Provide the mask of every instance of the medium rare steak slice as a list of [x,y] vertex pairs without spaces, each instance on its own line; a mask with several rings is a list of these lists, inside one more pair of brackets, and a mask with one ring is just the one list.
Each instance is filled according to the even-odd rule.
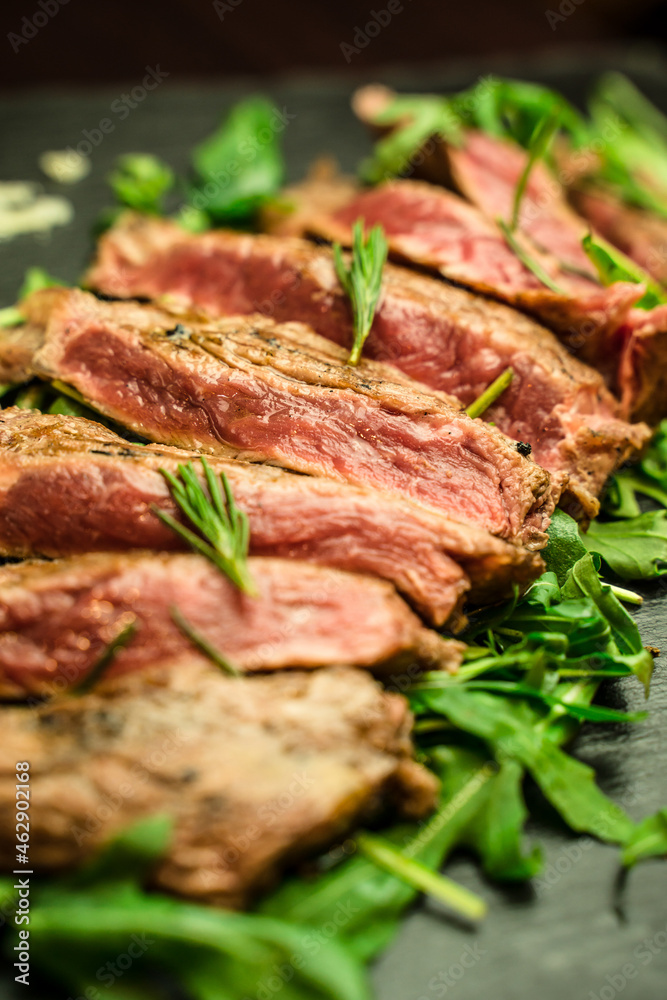
[[40,291],[39,295],[31,296],[29,309],[26,322],[17,326],[6,328],[0,327],[0,384],[19,384],[28,380],[32,376],[31,366],[34,353],[41,345],[43,338],[43,330],[50,311],[59,294],[59,288],[53,288]]
[[[393,364],[408,375],[457,398],[466,407],[509,365],[514,369],[514,381],[485,416],[510,437],[531,444],[533,457],[559,481],[567,477],[568,509],[592,518],[598,511],[597,497],[609,475],[644,442],[648,429],[620,420],[620,407],[595,370],[573,358],[549,331],[521,313],[440,281],[389,265],[383,271],[383,294],[364,353],[370,357]],[[305,321],[323,336],[344,346],[350,346],[352,330],[350,309],[335,274],[330,250],[296,239],[214,232],[192,235],[166,221],[128,214],[100,240],[97,261],[87,277],[93,286],[110,295],[156,298],[167,294],[190,307],[200,308],[215,316],[237,313],[263,312],[277,319]]]
[[649,310],[632,309],[617,334],[622,346],[621,359],[617,372],[617,390],[626,408],[631,409],[650,424],[655,424],[667,414],[667,305],[663,304]]
[[298,471],[387,490],[531,548],[542,548],[553,503],[548,473],[518,453],[514,444],[496,429],[470,417],[394,369],[376,362],[363,362],[357,369],[345,365],[346,353],[300,324],[278,324],[262,316],[205,321],[130,303],[105,303],[84,292],[64,292],[50,315],[44,346],[34,360],[37,372],[70,383],[100,411],[152,440],[226,456],[267,461]]
[[[543,570],[539,555],[510,544],[481,529],[466,526],[384,493],[318,477],[301,476],[270,466],[210,458],[211,468],[226,475],[237,503],[249,515],[251,555],[289,557],[388,579],[434,624],[458,623],[460,605],[470,585],[472,601],[496,600],[510,595],[513,583],[526,584]],[[186,543],[155,516],[153,505],[179,516],[160,468],[177,473],[178,463],[198,462],[195,453],[162,446],[130,444],[107,429],[84,418],[49,415],[14,408],[0,411],[0,553],[13,556],[64,556],[89,551],[121,551],[133,548],[179,549]]]
[[171,618],[173,608],[243,672],[294,667],[313,667],[342,663],[392,672],[406,664],[456,666],[462,646],[427,630],[386,581],[289,560],[254,557],[248,563],[260,596],[252,597],[241,592],[203,556],[136,552],[125,554],[95,553],[52,562],[33,561],[0,567],[0,696],[54,693],[85,678],[109,644],[129,623],[136,622],[136,632],[117,654],[108,672],[113,675],[139,670],[156,663],[168,663],[193,650],[191,642]]
[[258,892],[272,885],[287,866],[325,849],[389,807],[410,818],[423,817],[435,804],[437,785],[434,776],[412,760],[411,718],[403,697],[386,693],[366,674],[339,666],[311,673],[295,672],[243,679],[230,678],[194,662],[182,662],[172,669],[125,676],[79,698],[63,697],[35,708],[2,708],[3,751],[0,773],[0,863],[11,868],[16,850],[15,761],[29,760],[31,787],[31,867],[43,872],[80,864],[131,823],[156,814],[168,815],[175,825],[169,847],[153,876],[154,885],[197,900],[234,908],[246,905]]
[[[367,227],[378,224],[384,227],[391,253],[395,258],[433,270],[448,279],[531,313],[557,332],[566,345],[584,359],[595,359],[630,308],[643,294],[642,286],[618,281],[606,289],[590,278],[561,268],[557,259],[536,249],[523,233],[516,234],[516,240],[557,286],[558,292],[543,284],[510,248],[496,222],[454,193],[431,184],[399,179],[362,191],[350,200],[348,185],[343,186],[338,210],[319,211],[315,195],[306,182],[286,192],[286,198],[300,206],[294,217],[298,222],[297,229],[287,215],[278,216],[276,222],[267,221],[268,227],[279,235],[301,235],[307,233],[350,245],[353,225],[357,219],[363,218]],[[300,202],[311,207],[308,214]]]
[[[515,142],[471,128],[463,128],[458,131],[457,143],[449,142],[443,134],[431,136],[423,150],[415,150],[416,160],[410,164],[409,175],[452,188],[481,210],[490,219],[502,219],[509,223],[512,217],[515,193],[528,159],[528,153]],[[520,205],[519,228],[530,237],[536,246],[596,281],[598,276],[582,246],[582,239],[590,229],[568,204],[565,191],[560,180],[539,159],[532,165]],[[359,118],[374,130],[386,135],[396,126],[379,125],[377,120],[399,95],[389,88],[371,83],[356,91],[351,105]],[[407,114],[401,124],[406,125],[410,119]]]

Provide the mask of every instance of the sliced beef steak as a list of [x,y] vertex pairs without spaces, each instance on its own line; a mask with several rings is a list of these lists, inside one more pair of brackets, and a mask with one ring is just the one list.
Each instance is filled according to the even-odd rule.
[[345,838],[360,822],[375,819],[387,806],[410,818],[420,818],[436,804],[436,778],[412,760],[411,718],[403,697],[386,693],[366,674],[341,667],[242,679],[230,678],[193,662],[182,662],[171,670],[153,670],[115,680],[80,698],[62,697],[36,708],[4,708],[1,712],[4,751],[0,774],[0,863],[12,867],[16,844],[14,760],[30,760],[31,794],[31,865],[40,872],[75,866],[96,853],[114,834],[142,818],[164,813],[174,821],[169,850],[153,874],[153,884],[193,899],[229,907],[243,907],[259,892],[274,883],[286,867]]
[[410,180],[397,180],[361,192],[350,199],[347,184],[342,188],[340,205],[335,211],[320,211],[307,182],[287,191],[286,199],[311,206],[308,214],[302,204],[294,216],[299,228],[285,214],[268,227],[279,235],[301,235],[307,233],[350,245],[353,223],[364,218],[366,226],[383,225],[394,258],[434,270],[448,279],[531,313],[557,332],[569,348],[586,360],[594,359],[642,292],[641,286],[618,282],[606,289],[590,278],[561,268],[556,257],[538,250],[523,233],[515,234],[516,242],[545,272],[557,290],[547,287],[520,259],[508,244],[496,222],[454,193],[434,185]]
[[[544,569],[539,555],[504,541],[483,530],[461,524],[384,493],[318,477],[300,476],[271,466],[209,458],[210,466],[229,480],[236,502],[250,517],[250,554],[291,558],[373,575],[391,581],[432,624],[457,623],[460,606],[469,585],[473,602],[495,600],[510,595],[513,584],[525,585]],[[180,549],[185,543],[155,516],[153,505],[179,516],[160,468],[176,473],[179,463],[198,462],[195,453],[169,447],[132,445],[105,428],[84,418],[49,415],[14,408],[0,412],[0,553],[13,556],[63,556],[90,551],[121,551],[133,548]]]
[[[502,219],[509,223],[512,217],[516,189],[527,163],[528,153],[515,142],[471,128],[461,128],[456,143],[448,142],[444,135],[432,136],[421,150],[415,150],[416,158],[410,165],[410,175],[440,185],[452,188],[481,210],[490,219]],[[521,231],[528,235],[537,247],[555,257],[561,262],[597,281],[597,275],[582,247],[582,239],[590,229],[568,204],[565,191],[560,180],[538,159],[531,167],[521,201],[518,224]],[[383,85],[371,84],[358,89],[351,104],[358,117],[375,131],[389,133],[395,126],[379,125],[378,120],[399,95]],[[401,125],[408,124],[410,119],[407,114]]]
[[248,562],[259,596],[244,595],[203,556],[137,552],[125,554],[95,553],[52,562],[33,561],[0,567],[0,694],[5,697],[56,692],[85,678],[113,639],[133,621],[137,631],[115,657],[108,671],[111,676],[142,669],[155,663],[169,663],[193,648],[190,640],[172,619],[172,608],[177,608],[186,621],[243,672],[342,663],[392,672],[405,664],[455,666],[462,646],[426,629],[388,583],[368,577],[289,560],[254,557]]
[[[509,365],[514,369],[513,383],[485,415],[510,437],[531,444],[534,459],[551,473],[556,482],[568,478],[568,503],[574,514],[579,506],[585,518],[596,515],[597,497],[609,474],[644,442],[648,429],[620,420],[620,407],[596,371],[573,358],[549,331],[519,312],[438,280],[389,265],[384,269],[382,298],[364,352],[372,358],[391,363],[415,379],[450,394],[467,406]],[[100,241],[97,261],[87,277],[93,286],[110,295],[157,298],[168,294],[187,306],[201,308],[213,315],[261,312],[280,320],[298,320],[310,324],[318,333],[343,346],[350,346],[352,325],[348,304],[336,277],[330,250],[296,239],[214,232],[193,236],[167,221],[128,215]]]
[[622,346],[621,359],[616,375],[617,390],[626,408],[650,423],[655,424],[667,414],[667,305],[663,304],[649,310],[633,309],[620,328],[617,335]]
[[404,496],[463,522],[477,524],[500,536],[536,549],[546,544],[545,529],[554,503],[547,472],[519,454],[514,444],[496,429],[469,417],[437,394],[432,394],[393,368],[374,362],[364,362],[356,369],[346,365],[346,352],[299,324],[278,324],[262,316],[200,320],[130,303],[102,303],[84,292],[65,292],[50,314],[44,346],[34,360],[37,372],[72,384],[97,410],[155,441],[232,457],[268,461],[296,471],[327,476]]
[[32,374],[31,368],[33,355],[43,342],[43,330],[51,308],[60,294],[58,288],[44,289],[40,294],[30,297],[30,308],[22,310],[26,316],[26,322],[14,327],[4,328],[0,327],[0,383],[9,384],[19,384],[28,380]]

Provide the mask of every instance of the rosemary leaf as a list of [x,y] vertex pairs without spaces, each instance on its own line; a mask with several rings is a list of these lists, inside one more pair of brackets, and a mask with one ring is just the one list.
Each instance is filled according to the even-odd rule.
[[73,688],[71,693],[78,696],[88,693],[100,680],[111,665],[120,650],[126,646],[137,632],[138,626],[135,619],[127,624],[107,646],[85,677]]
[[156,515],[195,550],[207,558],[243,592],[256,597],[257,591],[248,569],[247,560],[249,541],[249,529],[247,515],[236,506],[229,483],[224,473],[218,478],[202,456],[201,461],[209,493],[204,490],[192,462],[178,466],[179,477],[164,469],[159,469],[169,484],[174,501],[200,534],[179,522],[166,511],[154,508]]
[[364,344],[370,331],[381,293],[383,268],[387,258],[388,246],[382,227],[378,225],[373,228],[364,242],[363,221],[358,219],[353,228],[353,241],[350,267],[346,268],[340,244],[334,243],[333,250],[335,267],[337,276],[352,306],[354,330],[353,343],[348,360],[349,365],[358,365]]
[[562,288],[555,283],[538,261],[533,258],[520,244],[516,239],[510,228],[504,220],[498,218],[497,223],[508,245],[525,267],[533,273],[538,280],[556,294],[561,295],[567,294]]
[[234,677],[242,677],[242,672],[234,665],[202,634],[185,618],[177,606],[173,605],[170,608],[170,614],[175,624],[192,643],[199,650],[224,672]]

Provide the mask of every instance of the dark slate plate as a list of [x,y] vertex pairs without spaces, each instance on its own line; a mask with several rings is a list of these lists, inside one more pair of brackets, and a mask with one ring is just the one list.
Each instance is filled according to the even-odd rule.
[[[545,846],[546,874],[533,888],[502,888],[483,881],[471,859],[456,857],[447,872],[488,899],[491,913],[476,933],[454,923],[434,905],[422,904],[408,916],[394,945],[376,965],[373,974],[379,1000],[437,1000],[448,995],[460,1000],[528,1000],[536,997],[569,1000],[658,1000],[667,995],[667,869],[662,861],[646,862],[631,873],[620,900],[614,891],[618,873],[617,850],[568,833],[543,806],[529,832]],[[191,146],[207,134],[236,99],[259,88],[254,81],[242,81],[222,87],[173,85],[167,79],[122,119],[113,104],[139,81],[113,89],[55,94],[43,91],[0,101],[0,180],[42,180],[36,161],[42,150],[74,147],[106,117],[115,126],[92,151],[92,172],[83,182],[66,190],[45,182],[46,191],[62,190],[75,206],[75,222],[47,237],[24,236],[0,245],[0,304],[11,304],[26,266],[38,264],[65,280],[76,280],[92,251],[91,226],[108,199],[105,177],[116,155],[130,151],[153,151],[184,171]],[[602,788],[637,819],[667,804],[667,682],[661,660],[657,663],[648,722],[637,726],[600,726],[583,730],[574,747],[576,755],[596,768]],[[351,170],[368,148],[368,139],[348,109],[354,79],[311,78],[261,84],[287,114],[284,138],[290,179],[297,179],[314,156],[334,153],[344,169]],[[532,62],[407,68],[380,75],[387,82],[408,89],[452,89],[469,84],[479,75],[493,71],[535,79],[560,87],[571,99],[580,99],[598,71],[617,67],[631,73],[653,99],[667,109],[667,84],[661,57],[649,51],[551,60],[536,56]],[[637,616],[645,643],[667,649],[667,601],[661,585],[642,588],[646,601]],[[606,685],[599,699],[607,705],[635,710],[643,707],[643,694],[637,682],[624,680]],[[27,995],[8,976],[0,990],[8,999]],[[65,1000],[65,995],[29,987],[32,1000]]]

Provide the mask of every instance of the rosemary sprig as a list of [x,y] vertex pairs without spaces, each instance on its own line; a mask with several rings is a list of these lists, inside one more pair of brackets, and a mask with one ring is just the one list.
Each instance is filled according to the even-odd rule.
[[218,478],[202,456],[201,461],[208,489],[208,496],[198,477],[192,462],[178,465],[179,479],[166,469],[159,469],[169,484],[174,500],[193,525],[201,532],[201,536],[179,522],[166,511],[154,508],[158,517],[193,548],[207,558],[241,590],[248,595],[256,596],[257,591],[247,566],[247,559],[249,544],[249,529],[247,515],[236,506],[230,485],[224,473]]
[[528,156],[523,170],[515,189],[510,226],[511,231],[515,231],[518,227],[521,202],[525,193],[530,175],[536,162],[544,157],[546,153],[551,140],[560,122],[560,109],[553,109],[551,113],[547,113],[537,124],[531,136],[528,148]]
[[514,374],[513,368],[508,367],[490,384],[484,392],[465,409],[467,415],[474,418],[480,417],[496,400],[508,387],[512,381]]
[[561,287],[556,284],[539,262],[532,257],[520,244],[507,224],[503,219],[499,218],[496,221],[507,243],[510,248],[525,267],[532,272],[539,281],[556,294],[563,295],[567,294]]
[[175,624],[192,643],[199,650],[224,672],[234,677],[242,677],[242,672],[223,655],[214,645],[187,620],[177,606],[173,605],[170,608],[170,615]]
[[371,328],[381,292],[383,268],[387,258],[388,247],[382,226],[375,225],[364,242],[363,229],[363,222],[360,218],[354,225],[350,267],[346,268],[340,244],[334,243],[333,250],[335,267],[337,276],[351,303],[353,313],[354,331],[353,343],[348,360],[349,365],[358,365],[363,347]]
[[100,680],[109,668],[121,649],[128,645],[138,629],[136,618],[127,624],[105,648],[86,676],[76,685],[72,689],[71,693],[76,696],[80,696],[89,692]]

